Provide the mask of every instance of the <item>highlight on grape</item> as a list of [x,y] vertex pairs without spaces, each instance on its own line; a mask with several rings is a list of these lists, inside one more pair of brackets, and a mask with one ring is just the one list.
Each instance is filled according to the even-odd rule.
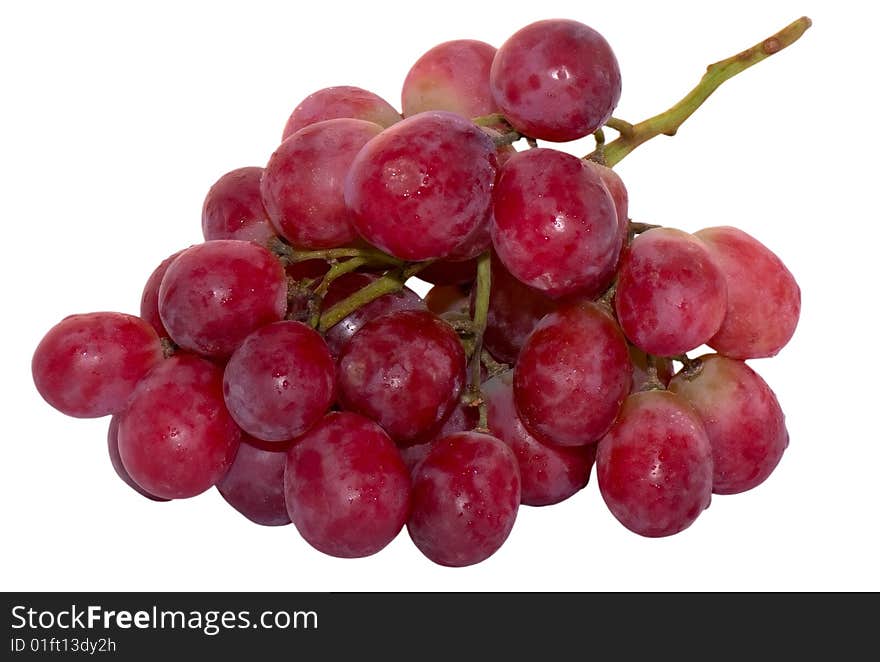
[[[31,362],[35,386],[47,403],[71,417],[110,417],[107,440],[111,466],[127,486],[154,502],[190,498],[215,488],[234,509],[260,526],[291,524],[318,551],[344,558],[374,555],[406,528],[417,549],[436,564],[458,567],[479,563],[494,554],[509,536],[520,506],[549,506],[570,498],[586,486],[595,465],[597,487],[610,512],[627,529],[647,537],[669,536],[692,526],[715,496],[745,492],[768,480],[790,441],[777,396],[746,360],[777,355],[793,336],[800,313],[800,287],[781,259],[757,239],[734,227],[710,227],[694,232],[629,219],[627,187],[613,167],[648,139],[673,134],[721,83],[797,41],[811,24],[805,16],[750,49],[710,65],[698,85],[668,110],[636,124],[613,116],[623,80],[614,51],[598,31],[575,20],[541,20],[518,31],[498,48],[476,40],[449,41],[432,48],[416,61],[403,82],[400,109],[362,87],[338,86],[312,92],[279,125],[282,141],[261,167],[245,166],[222,175],[206,194],[201,221],[205,241],[164,258],[145,282],[138,316],[114,311],[67,316],[40,340]],[[584,157],[561,150],[559,144],[593,135],[596,149]],[[412,277],[434,284],[423,300],[407,284]],[[716,353],[688,356],[705,345]]]

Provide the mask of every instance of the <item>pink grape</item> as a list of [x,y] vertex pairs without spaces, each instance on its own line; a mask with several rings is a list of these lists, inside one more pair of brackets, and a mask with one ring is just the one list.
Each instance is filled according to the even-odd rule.
[[570,141],[591,134],[608,120],[620,97],[621,79],[618,62],[606,40],[592,28],[572,20],[551,19],[533,23],[519,30],[499,48],[491,68],[490,80],[492,92],[499,109],[518,131],[535,138],[558,142]]
[[495,437],[474,432],[463,432],[448,436],[435,442],[426,458],[416,467],[413,479],[411,512],[407,525],[410,537],[422,553],[435,563],[446,566],[461,567],[481,562],[496,552],[507,538],[514,524],[521,497],[520,475],[516,457],[511,449]]
[[432,110],[408,118],[386,130],[366,144],[354,160],[345,185],[345,201],[354,214],[355,228],[367,242],[396,257],[407,260],[423,260],[447,257],[472,237],[472,233],[487,219],[497,170],[497,158],[492,140],[468,120],[453,113]]
[[612,169],[586,158],[583,163],[597,174],[610,194],[614,203],[618,224],[618,229],[621,245],[625,245],[629,229],[628,202],[628,192],[620,176]]
[[476,279],[477,258],[463,261],[454,261],[442,260],[434,262],[419,272],[418,278],[426,282],[437,285],[457,285],[470,283]]
[[777,256],[761,243],[743,231],[733,227],[714,227],[698,231],[695,236],[704,243],[723,274],[727,285],[727,310],[720,328],[707,344],[723,355],[740,359],[768,357],[776,355],[789,341],[793,335],[799,319],[801,299],[799,286],[791,273]]
[[469,118],[491,114],[497,111],[489,85],[489,74],[496,51],[494,47],[481,41],[464,39],[445,42],[433,47],[418,59],[408,73],[404,81],[402,95],[402,113],[408,117],[424,111],[435,110],[451,111]]
[[601,495],[612,513],[625,527],[638,534],[649,537],[669,536],[686,529],[710,503],[712,486],[712,454],[710,444],[701,420],[683,398],[667,391],[646,391],[629,396],[626,401],[615,424],[598,445],[597,460],[597,476]]
[[775,395],[763,379],[743,362],[717,355],[709,355],[699,358],[699,368],[692,376],[686,370],[679,373],[670,381],[669,389],[680,395],[692,405],[703,421],[711,444],[714,463],[713,490],[716,494],[735,494],[751,489],[765,481],[778,464],[790,440],[783,413]]
[[587,485],[595,457],[595,444],[578,447],[555,446],[543,443],[531,435],[522,423],[515,408],[513,392],[513,371],[507,371],[485,382],[481,388],[487,403],[489,428],[493,434],[511,447],[517,457],[521,478],[521,503],[525,505],[542,506],[558,503],[572,496]]
[[290,523],[285,500],[284,475],[287,459],[288,444],[268,443],[243,435],[234,460],[229,470],[216,486],[220,494],[232,507],[254,523],[266,526],[282,526]]
[[493,254],[491,265],[491,285],[487,325],[484,337],[484,344],[491,354],[498,360],[511,365],[515,363],[524,342],[535,326],[544,316],[556,308],[558,304],[538,290],[529,287],[511,275]]
[[222,388],[222,368],[206,360],[184,352],[179,352],[157,365],[137,386],[127,407],[120,416],[118,434],[120,455],[125,468],[136,483],[155,496],[168,499],[190,498],[204,492],[217,483],[228,471],[235,457],[242,433],[224,406]]
[[170,336],[161,320],[158,306],[160,285],[165,273],[170,265],[183,251],[183,249],[173,254],[161,262],[151,274],[146,283],[142,293],[140,309],[140,317],[149,323],[156,331],[161,338]]
[[[328,329],[325,335],[325,340],[333,356],[338,357],[350,340],[368,321],[399,310],[424,310],[425,306],[420,297],[411,289],[405,287],[397,292],[386,294],[359,308]],[[323,309],[326,310],[379,278],[373,274],[354,272],[342,276],[334,280],[323,300]]]
[[352,161],[363,146],[383,129],[377,124],[362,120],[341,118],[318,122],[303,128],[285,139],[272,155],[267,165],[260,184],[262,199],[272,224],[279,234],[295,246],[306,249],[323,249],[339,247],[352,242],[357,238],[343,195],[343,185]]
[[411,444],[440,424],[453,409],[465,381],[465,354],[457,335],[452,328],[428,311],[403,310],[390,313],[372,320],[364,325],[343,349],[338,361],[337,378],[340,402],[344,408],[369,417],[378,422],[396,442],[402,445]]
[[164,502],[169,500],[167,499],[159,498],[145,490],[133,480],[124,466],[119,452],[118,433],[119,418],[118,415],[113,415],[110,420],[107,437],[108,447],[108,451],[111,463],[118,477],[127,485],[136,492],[148,499],[159,502]]
[[275,233],[264,208],[260,192],[260,181],[263,174],[263,167],[243,167],[227,173],[220,177],[210,189],[203,203],[202,216],[202,229],[205,240],[232,239],[250,241],[265,245]]
[[591,297],[601,293],[611,282],[622,244],[614,201],[598,175],[581,160],[569,154],[550,149],[540,148],[517,153],[502,168],[494,196],[494,215],[491,229],[493,243],[499,258],[511,274],[525,284],[555,298],[573,294]]
[[284,317],[287,305],[287,284],[284,270],[276,257],[265,248],[254,243],[236,240],[216,240],[193,246],[177,257],[167,269],[159,290],[159,309],[161,318],[173,341],[182,348],[210,357],[227,357],[254,330]]
[[364,557],[378,552],[396,537],[405,523],[409,511],[410,485],[409,474],[394,444],[385,432],[374,422],[350,412],[336,412],[327,415],[296,442],[288,453],[284,484],[288,512],[293,523],[305,540],[315,548],[329,555],[347,558]]
[[302,128],[321,121],[339,118],[359,119],[375,123],[383,127],[388,127],[402,119],[400,114],[386,101],[372,92],[353,86],[339,86],[321,89],[305,98],[294,110],[290,116],[283,131],[282,141]]
[[517,410],[527,430],[543,442],[566,446],[582,446],[599,440],[612,425],[631,387],[632,373],[626,340],[610,315],[595,303],[586,302],[568,304],[545,316],[528,337],[520,353],[514,372],[514,393]]
[[624,332],[631,342],[647,353],[662,356],[678,355],[704,344],[717,332],[724,318],[727,306],[727,288],[723,274],[703,244],[694,236],[676,229],[663,227],[649,230],[635,238],[621,260],[615,298],[617,317]]
[[246,433],[260,440],[275,442],[289,440],[300,435],[323,416],[334,400],[335,378],[335,364],[326,343],[317,332],[305,324],[294,321],[280,321],[260,328],[248,336],[230,357],[224,372],[223,387],[225,403],[234,420]]
[[117,312],[97,312],[68,316],[49,330],[35,350],[31,365],[34,384],[45,401],[59,411],[69,416],[80,418],[96,418],[119,412],[124,408],[137,383],[163,359],[163,350],[157,333],[149,323],[137,317]]

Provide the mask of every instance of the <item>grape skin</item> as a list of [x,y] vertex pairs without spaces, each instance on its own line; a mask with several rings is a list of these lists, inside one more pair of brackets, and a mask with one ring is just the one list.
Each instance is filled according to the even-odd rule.
[[618,63],[608,43],[598,32],[583,24],[572,20],[551,19],[533,23],[519,30],[499,48],[491,68],[490,81],[493,96],[500,110],[517,130],[531,137],[557,142],[574,140],[592,133],[607,121],[618,102],[621,91],[621,77]]
[[727,305],[727,288],[723,274],[703,244],[694,236],[676,229],[663,227],[652,229],[635,238],[621,260],[615,297],[616,312],[621,327],[631,342],[647,353],[659,356],[672,356],[687,352],[707,342],[718,330],[724,318]]
[[161,498],[154,495],[145,490],[133,480],[123,465],[119,450],[118,433],[119,419],[119,415],[113,415],[110,420],[107,437],[108,451],[111,463],[118,477],[127,485],[136,492],[144,497],[153,501],[162,502],[168,501],[168,499]]
[[402,98],[403,115],[407,117],[429,110],[443,110],[457,113],[468,118],[486,115],[496,112],[496,108],[489,85],[489,73],[496,51],[494,47],[482,41],[465,39],[445,42],[433,47],[419,58],[409,71],[403,83]]
[[263,174],[263,167],[242,167],[229,172],[220,177],[211,187],[204,201],[202,211],[202,230],[205,240],[232,239],[251,241],[264,245],[274,236],[275,232],[264,209],[260,191],[260,181]]
[[498,256],[509,272],[520,281],[552,298],[576,294],[589,298],[601,293],[610,284],[622,246],[614,201],[598,175],[580,159],[557,150],[538,148],[516,154],[503,166],[494,195],[494,214],[491,228],[493,245]]
[[355,226],[360,235],[371,244],[400,259],[416,261],[447,257],[471,238],[473,232],[487,219],[497,170],[497,158],[492,140],[468,120],[456,114],[442,111],[429,111],[406,119],[386,130],[366,144],[354,160],[345,185],[345,202],[353,212]]
[[335,393],[335,364],[328,348],[322,337],[306,324],[294,321],[280,321],[263,327],[249,335],[231,356],[224,371],[223,390],[226,406],[238,425],[251,436],[264,441],[276,442],[289,440],[303,433],[323,416],[333,402]]
[[137,383],[164,358],[161,344],[155,329],[147,322],[134,316],[116,312],[97,312],[68,316],[49,330],[35,350],[31,365],[34,384],[45,401],[59,411],[69,416],[80,418],[95,418],[117,413],[124,408]]
[[710,443],[700,418],[681,396],[665,391],[646,391],[629,396],[626,401],[613,427],[598,444],[597,459],[597,479],[602,497],[614,516],[629,530],[647,537],[661,537],[675,534],[690,526],[711,501],[712,481],[712,453]]
[[320,551],[336,557],[351,558],[367,556],[378,552],[394,539],[404,525],[409,511],[410,485],[409,474],[393,442],[377,424],[359,415],[347,412],[335,412],[327,415],[296,442],[288,452],[284,483],[287,508],[292,522],[306,541]]
[[340,403],[344,409],[357,412],[378,422],[398,444],[409,445],[441,423],[454,407],[465,381],[466,358],[461,343],[452,328],[428,311],[405,310],[384,315],[365,324],[351,339],[339,357],[337,375]]
[[354,241],[357,237],[343,195],[343,185],[352,161],[363,146],[382,131],[382,126],[362,120],[340,118],[314,123],[296,132],[282,142],[270,158],[260,183],[262,199],[273,227],[293,245],[301,248],[318,250],[339,247]]
[[282,137],[283,141],[304,127],[321,121],[339,118],[359,119],[375,123],[386,128],[401,120],[401,115],[386,101],[377,95],[361,88],[352,86],[336,86],[319,90],[306,97],[292,112],[285,126]]
[[518,359],[514,372],[514,394],[517,410],[527,430],[543,442],[566,446],[582,446],[599,440],[612,425],[631,387],[632,373],[627,343],[611,316],[595,303],[568,304],[545,316],[528,337]]
[[757,240],[741,230],[731,227],[713,227],[698,231],[695,236],[704,243],[725,277],[727,288],[727,310],[720,328],[707,344],[720,353],[732,358],[743,359],[775,356],[791,339],[798,323],[801,301],[800,289],[791,273],[777,256]]
[[284,270],[276,257],[266,249],[254,243],[236,240],[216,240],[193,246],[177,257],[167,269],[159,290],[159,309],[161,318],[173,341],[182,348],[210,357],[227,358],[248,334],[262,326],[284,318],[287,305],[287,283]]
[[717,494],[735,494],[749,490],[764,482],[779,463],[789,441],[784,415],[774,393],[762,378],[743,362],[718,355],[707,355],[698,359],[700,369],[692,376],[686,371],[679,372],[670,382],[669,389],[687,400],[700,416],[705,426],[711,446],[714,464],[713,481],[713,492]]
[[481,562],[496,552],[507,538],[514,524],[521,498],[520,476],[516,457],[509,447],[493,436],[474,432],[463,432],[448,436],[435,442],[426,458],[416,467],[412,485],[411,511],[407,524],[410,537],[422,553],[438,565],[461,567]]
[[628,192],[622,179],[614,170],[586,158],[583,163],[597,174],[611,196],[614,203],[618,223],[619,241],[624,246],[628,235],[629,227],[628,204]]
[[179,352],[160,363],[139,383],[125,411],[120,416],[118,434],[120,457],[131,478],[145,490],[161,498],[176,499],[193,497],[209,489],[223,477],[233,462],[241,437],[241,431],[225,407],[222,390],[222,368],[206,360],[185,352]]
[[161,262],[151,274],[145,284],[142,294],[140,308],[140,317],[152,325],[160,337],[170,337],[159,315],[159,289],[165,273],[170,265],[183,251],[181,249]]
[[234,460],[229,470],[215,487],[227,503],[249,520],[262,526],[282,526],[290,523],[285,500],[284,475],[289,444],[266,443],[243,435]]

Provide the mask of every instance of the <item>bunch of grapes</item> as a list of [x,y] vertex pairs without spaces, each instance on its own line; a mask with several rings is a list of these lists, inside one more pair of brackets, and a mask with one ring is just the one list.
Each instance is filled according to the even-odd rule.
[[[33,354],[33,381],[46,402],[74,418],[109,416],[109,458],[121,479],[144,497],[158,501],[191,498],[215,487],[232,507],[261,526],[292,524],[313,547],[332,556],[361,557],[380,551],[406,527],[413,542],[431,561],[448,566],[472,565],[492,555],[506,540],[521,505],[544,506],[564,501],[586,486],[595,463],[599,490],[610,511],[626,528],[645,536],[667,536],[689,528],[715,495],[739,493],[761,484],[778,465],[789,439],[775,394],[744,360],[776,355],[790,339],[798,322],[801,292],[781,260],[756,239],[733,227],[712,227],[693,233],[629,220],[627,188],[610,166],[645,138],[644,128],[611,117],[621,93],[621,72],[608,42],[592,28],[571,20],[545,20],[524,27],[498,49],[472,39],[447,42],[429,50],[413,65],[402,86],[402,115],[379,96],[356,87],[332,87],[310,94],[291,113],[279,145],[264,167],[245,167],[223,175],[207,193],[202,212],[203,242],[170,255],[149,275],[138,316],[104,311],[67,317],[46,334]],[[584,158],[536,143],[569,141],[595,135],[596,151]],[[434,285],[423,299],[405,284],[414,276]],[[619,132],[618,142],[605,145],[603,126]],[[686,354],[705,345],[717,352],[692,359]]]

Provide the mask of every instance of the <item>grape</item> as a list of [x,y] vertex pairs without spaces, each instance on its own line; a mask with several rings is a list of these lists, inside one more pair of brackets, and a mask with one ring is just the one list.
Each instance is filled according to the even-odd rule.
[[163,351],[158,335],[151,325],[138,317],[116,312],[97,312],[68,316],[49,330],[35,350],[31,365],[34,384],[45,401],[59,411],[69,416],[80,418],[96,418],[119,412],[124,408],[137,383],[163,359]]
[[333,556],[348,558],[361,557],[376,553],[393,540],[403,527],[409,510],[410,488],[409,474],[393,442],[377,424],[353,413],[337,412],[327,415],[292,446],[288,454],[284,483],[287,507],[291,520],[306,541],[320,551]]
[[719,330],[707,343],[718,352],[732,358],[744,359],[775,356],[788,342],[794,333],[800,315],[800,290],[793,276],[778,257],[762,244],[746,233],[734,227],[715,227],[698,231],[695,236],[704,243],[723,274],[727,285],[727,311]]
[[343,184],[354,157],[367,142],[382,131],[382,126],[365,120],[339,118],[311,124],[288,137],[272,155],[264,172],[260,186],[263,201],[272,224],[279,234],[295,246],[307,249],[322,249],[338,247],[357,239],[343,196]]
[[513,371],[508,371],[491,379],[482,385],[481,389],[488,408],[488,422],[491,432],[511,447],[517,457],[521,478],[521,503],[525,505],[540,506],[555,504],[567,499],[587,485],[595,457],[595,445],[576,447],[555,446],[542,443],[531,435],[523,425],[515,409],[513,391]]
[[337,379],[339,390],[339,400],[343,407],[374,419],[401,445],[408,445],[438,426],[453,409],[465,380],[465,354],[458,337],[451,327],[427,311],[404,310],[390,313],[366,323],[343,349],[338,361]]
[[295,109],[290,116],[284,129],[282,141],[302,128],[320,121],[339,118],[350,118],[363,120],[375,123],[383,127],[388,127],[402,119],[399,113],[386,101],[374,93],[352,86],[339,86],[321,89],[305,98]]
[[232,507],[254,523],[266,526],[282,526],[290,523],[285,500],[284,475],[287,459],[288,444],[268,443],[243,435],[234,460],[229,470],[216,486],[220,494]]
[[527,339],[516,364],[514,375],[514,393],[517,410],[527,430],[543,442],[567,446],[578,446],[593,443],[602,437],[610,427],[630,389],[632,373],[626,341],[611,316],[596,304],[586,302],[563,306],[543,318]]
[[614,203],[618,224],[619,239],[622,246],[625,245],[629,229],[628,202],[628,192],[620,176],[612,169],[585,158],[584,164],[596,173],[610,194]]
[[592,28],[572,20],[551,19],[533,23],[519,30],[499,48],[492,65],[490,76],[491,89],[496,103],[504,115],[518,131],[535,138],[558,142],[573,140],[592,133],[607,121],[619,100],[621,89],[620,70],[614,54],[605,39]]
[[540,319],[557,307],[555,302],[537,290],[525,285],[510,274],[493,253],[491,264],[491,286],[487,325],[484,336],[484,345],[495,358],[510,365],[514,364],[526,339]]
[[403,114],[408,117],[424,111],[435,110],[451,111],[469,118],[486,115],[497,112],[489,86],[489,72],[497,49],[486,43],[474,40],[455,40],[442,43],[432,48],[419,58],[408,73],[403,84],[402,99]]
[[614,201],[597,174],[576,157],[556,150],[541,148],[517,153],[503,166],[494,196],[494,220],[491,228],[494,247],[503,264],[515,278],[553,298],[577,293],[588,298],[599,294],[610,284],[622,245]]
[[251,332],[264,325],[282,319],[285,315],[287,303],[287,285],[284,269],[272,253],[257,244],[236,240],[215,240],[191,247],[178,256],[167,269],[159,290],[159,309],[161,318],[173,341],[182,348],[210,357],[227,357]]
[[281,321],[263,327],[249,335],[231,356],[224,372],[223,389],[226,406],[237,424],[250,435],[264,441],[285,441],[300,435],[323,416],[334,400],[335,364],[322,337],[306,324],[294,321]]
[[497,170],[497,160],[492,140],[468,120],[454,113],[434,111],[419,114],[399,122],[368,142],[355,158],[345,185],[345,200],[355,217],[355,227],[365,240],[386,252],[404,260],[423,260],[446,257],[462,245],[487,218]]
[[168,337],[169,335],[160,317],[158,304],[159,296],[159,289],[165,273],[170,265],[184,250],[181,250],[168,257],[159,264],[149,277],[142,293],[140,312],[140,317],[149,323],[156,331],[160,337]]
[[457,285],[470,283],[476,279],[477,258],[468,260],[458,261],[443,260],[432,263],[419,272],[418,278],[426,282],[437,285]]
[[727,290],[723,274],[703,244],[692,235],[672,228],[655,228],[635,238],[621,260],[615,298],[617,316],[622,329],[631,342],[647,353],[662,356],[678,355],[704,344],[718,331],[725,314],[727,303]]
[[399,448],[401,456],[411,474],[419,462],[427,456],[434,442],[455,433],[470,431],[477,427],[479,420],[479,409],[475,406],[467,405],[460,401],[455,407],[439,428],[431,431],[427,436],[427,440],[419,440],[413,445]]
[[145,490],[161,498],[173,499],[194,497],[215,485],[229,469],[235,457],[242,433],[224,406],[222,387],[222,369],[209,361],[185,352],[179,352],[161,363],[139,382],[126,409],[120,416],[118,434],[120,457],[131,478]]
[[135,491],[148,499],[159,502],[164,502],[168,500],[156,496],[146,491],[132,479],[122,462],[119,451],[118,436],[118,430],[119,420],[118,415],[113,415],[110,420],[107,437],[108,445],[108,451],[111,463],[116,473],[121,480]]
[[[399,291],[386,294],[359,308],[328,329],[325,335],[325,340],[333,356],[338,357],[349,341],[362,326],[371,320],[398,310],[424,310],[424,304],[417,294],[406,286]],[[378,279],[377,275],[362,273],[348,273],[334,280],[323,300],[323,309],[328,310],[334,305]]]
[[202,229],[205,240],[230,239],[252,241],[265,245],[274,235],[275,231],[270,223],[264,208],[260,192],[260,181],[263,174],[263,168],[255,167],[243,167],[224,174],[210,189],[203,203],[202,216]]
[[446,566],[461,567],[481,562],[496,552],[507,538],[514,524],[521,496],[519,469],[513,451],[501,441],[489,435],[473,432],[463,432],[448,436],[435,442],[428,455],[416,468],[413,481],[410,515],[407,524],[409,535],[422,553],[435,563]]
[[711,444],[714,463],[713,490],[716,494],[735,494],[751,489],[764,481],[778,464],[789,441],[783,413],[774,393],[762,378],[743,362],[717,355],[710,355],[699,358],[699,369],[692,375],[683,370],[672,379],[668,388],[684,398],[692,405],[703,421]]
[[711,501],[712,477],[712,456],[708,437],[700,419],[683,398],[673,393],[662,391],[646,391],[629,396],[626,401],[615,424],[597,446],[597,477],[601,494],[612,513],[625,527],[638,534],[649,537],[660,537],[675,534],[690,526]]
[[[635,393],[643,390],[648,380],[648,374],[647,357],[645,353],[637,347],[630,345],[629,349],[633,372],[633,381],[631,389],[631,393]],[[673,361],[665,357],[654,357],[657,376],[660,382],[663,386],[667,386],[674,373]]]
[[424,303],[428,310],[439,316],[445,313],[456,313],[467,314],[469,309],[469,290],[459,285],[436,285],[427,292]]

